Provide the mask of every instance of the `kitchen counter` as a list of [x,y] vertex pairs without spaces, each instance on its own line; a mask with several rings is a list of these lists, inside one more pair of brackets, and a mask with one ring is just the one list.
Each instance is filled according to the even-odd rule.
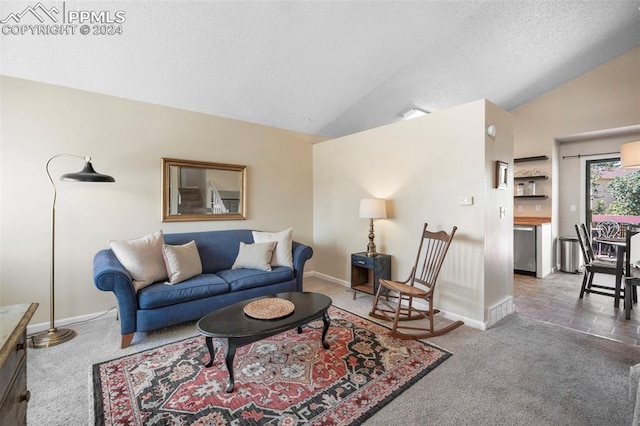
[[514,217],[514,225],[520,225],[539,226],[545,223],[551,223],[551,217]]

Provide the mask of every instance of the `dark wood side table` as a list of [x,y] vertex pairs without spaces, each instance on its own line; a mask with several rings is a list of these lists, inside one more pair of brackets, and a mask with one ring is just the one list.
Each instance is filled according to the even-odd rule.
[[378,291],[379,279],[391,279],[391,256],[386,254],[379,254],[374,257],[368,257],[365,252],[351,254],[351,289],[354,290],[353,297],[355,299],[357,291],[372,295]]
[[30,393],[27,389],[27,383],[26,356],[27,348],[26,327],[38,306],[37,302],[32,304],[14,305],[0,307],[0,418],[3,425],[26,425],[27,407],[30,397]]

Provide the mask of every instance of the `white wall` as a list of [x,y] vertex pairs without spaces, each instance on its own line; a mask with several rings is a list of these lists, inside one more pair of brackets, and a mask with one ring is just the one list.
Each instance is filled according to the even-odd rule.
[[[33,323],[48,321],[51,187],[44,170],[48,158],[61,152],[92,156],[96,171],[114,176],[115,184],[95,184],[58,182],[56,261],[56,318],[65,318],[102,311],[116,304],[113,295],[95,289],[92,277],[92,258],[98,250],[108,247],[108,240],[136,238],[161,228],[167,233],[199,230],[245,228],[277,231],[293,225],[295,239],[308,244],[313,244],[312,213],[312,144],[317,137],[274,128],[13,78],[2,77],[0,81],[1,126],[0,289],[0,305],[34,302],[41,303]],[[161,223],[161,157],[247,165],[247,221]],[[61,158],[51,162],[52,176],[79,171],[84,164],[80,160]],[[306,269],[313,270],[313,258]]]
[[[392,279],[406,279],[413,265],[422,224],[428,221],[430,229],[443,229],[449,232],[454,225],[459,227],[442,270],[436,292],[436,305],[447,313],[461,317],[477,326],[484,325],[486,318],[485,298],[494,302],[509,296],[512,284],[512,255],[512,213],[511,188],[505,191],[493,189],[495,160],[512,161],[512,131],[509,115],[492,106],[487,107],[499,130],[498,144],[486,137],[485,101],[477,101],[416,119],[400,122],[317,144],[313,148],[314,180],[314,231],[315,271],[344,283],[350,282],[350,254],[366,250],[368,221],[357,217],[360,198],[376,197],[388,200],[389,219],[375,221],[377,250],[392,255]],[[474,205],[460,206],[460,196],[474,196]],[[507,207],[506,217],[498,224],[498,204]],[[487,249],[487,240],[493,247]]]

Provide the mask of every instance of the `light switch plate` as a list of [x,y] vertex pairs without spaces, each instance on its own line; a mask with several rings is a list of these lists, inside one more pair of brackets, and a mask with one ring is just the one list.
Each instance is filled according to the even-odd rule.
[[473,197],[471,196],[461,196],[459,199],[460,206],[461,205],[473,205]]

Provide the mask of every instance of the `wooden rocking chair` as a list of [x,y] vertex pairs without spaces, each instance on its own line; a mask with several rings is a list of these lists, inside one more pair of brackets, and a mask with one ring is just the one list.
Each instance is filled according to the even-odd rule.
[[[378,289],[373,302],[373,306],[369,316],[393,322],[391,336],[403,339],[417,339],[428,338],[443,335],[464,324],[462,321],[457,321],[439,330],[434,330],[434,314],[441,312],[433,307],[433,296],[437,279],[446,254],[457,228],[455,225],[449,235],[445,231],[433,232],[428,231],[425,223],[416,259],[409,278],[403,282],[380,279]],[[412,321],[427,318],[429,321],[429,328],[405,325],[399,325],[399,321]],[[425,302],[417,301],[421,305],[429,305],[423,307],[414,305],[414,299],[421,299]],[[400,329],[415,331],[407,333],[399,331]]]

